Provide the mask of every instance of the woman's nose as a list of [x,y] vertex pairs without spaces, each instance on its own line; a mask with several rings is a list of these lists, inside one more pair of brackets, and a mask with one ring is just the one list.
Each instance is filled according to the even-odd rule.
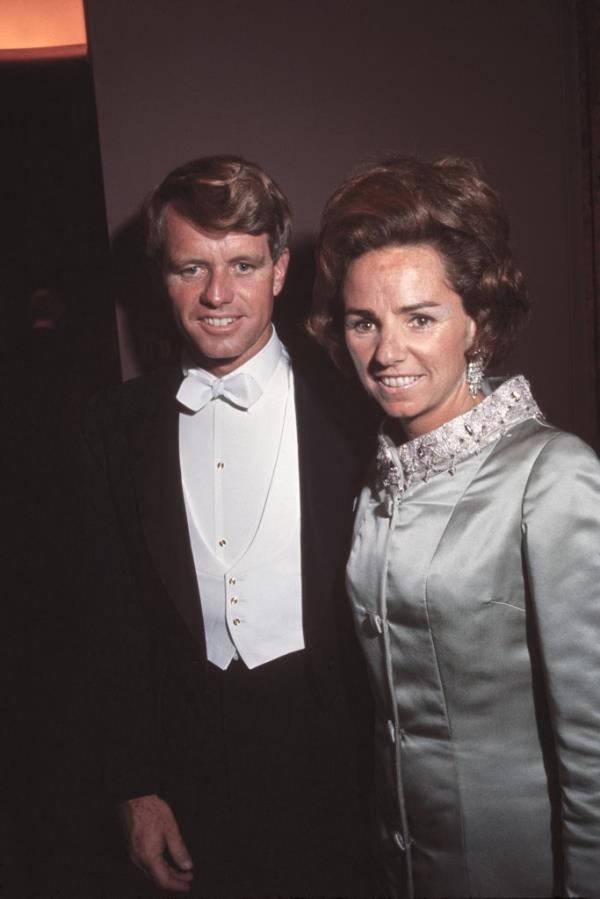
[[382,367],[388,367],[393,364],[405,360],[408,352],[405,337],[399,329],[394,328],[389,331],[385,330],[381,332],[380,336],[374,356],[374,360]]

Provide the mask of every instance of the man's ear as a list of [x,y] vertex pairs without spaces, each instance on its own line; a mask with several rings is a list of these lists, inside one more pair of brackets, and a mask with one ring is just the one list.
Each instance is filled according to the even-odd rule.
[[274,264],[274,274],[273,295],[276,296],[280,293],[284,285],[289,263],[290,255],[289,249],[285,248]]

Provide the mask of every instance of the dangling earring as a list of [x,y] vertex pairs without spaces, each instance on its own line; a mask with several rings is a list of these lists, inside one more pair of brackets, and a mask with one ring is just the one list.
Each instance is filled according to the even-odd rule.
[[469,393],[472,398],[476,397],[479,391],[484,375],[484,368],[479,353],[476,353],[473,358],[468,361],[466,371],[466,380],[469,389]]

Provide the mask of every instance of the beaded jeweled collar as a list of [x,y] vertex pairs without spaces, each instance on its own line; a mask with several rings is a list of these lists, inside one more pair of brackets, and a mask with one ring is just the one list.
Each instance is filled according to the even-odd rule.
[[511,426],[531,418],[542,420],[543,415],[532,396],[529,384],[523,376],[516,376],[502,383],[497,389],[471,410],[455,418],[436,429],[397,447],[382,428],[378,437],[377,466],[377,480],[379,488],[390,488],[401,496],[411,484],[418,480],[426,481],[433,476],[445,472],[453,474],[457,464],[504,435]]

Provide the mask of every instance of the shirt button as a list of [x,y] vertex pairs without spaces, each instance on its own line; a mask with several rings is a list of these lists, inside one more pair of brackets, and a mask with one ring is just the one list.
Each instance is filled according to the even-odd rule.
[[383,627],[382,620],[379,614],[377,614],[374,619],[375,628],[378,634],[382,634],[383,632]]
[[217,469],[222,470],[220,469],[224,469],[224,468],[225,463],[221,461],[218,462],[217,463]]
[[413,841],[410,837],[407,840],[402,833],[396,830],[393,834],[394,841],[401,851],[406,851]]
[[234,605],[238,603],[238,597],[234,596],[233,595],[230,599],[230,603]]
[[233,625],[238,626],[241,622],[239,618],[234,618],[233,621]]
[[235,577],[231,577],[228,579],[228,583],[231,585],[235,585],[236,583],[236,579]]
[[222,538],[218,541],[218,545],[221,547],[227,546],[226,545],[226,540]]

